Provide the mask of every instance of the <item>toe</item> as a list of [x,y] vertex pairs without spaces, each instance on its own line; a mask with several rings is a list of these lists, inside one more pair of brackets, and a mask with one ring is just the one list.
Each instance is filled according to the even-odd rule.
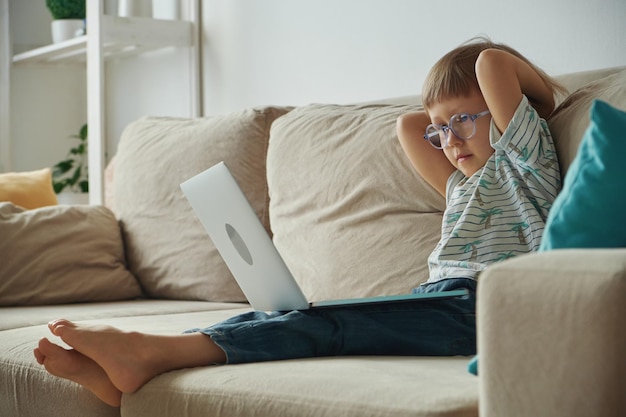
[[55,354],[55,348],[59,348],[60,347],[56,345],[51,342],[46,338],[41,338],[39,341],[37,350],[43,359],[44,358]]
[[48,323],[48,326],[50,330],[54,335],[59,336],[60,336],[63,331],[64,328],[73,327],[75,327],[75,324],[68,320],[64,319],[58,319],[52,321]]
[[35,348],[33,352],[35,357],[35,358],[40,365],[43,365],[45,357],[39,348]]

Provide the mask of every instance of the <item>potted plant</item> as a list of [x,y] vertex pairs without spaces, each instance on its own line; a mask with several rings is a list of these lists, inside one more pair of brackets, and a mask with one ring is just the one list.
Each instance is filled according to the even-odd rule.
[[81,35],[85,33],[86,0],[46,0],[46,5],[53,17],[52,28],[52,38],[55,43],[63,41]]
[[[70,136],[71,139],[78,139],[78,143],[68,151],[67,157],[53,166],[52,179],[53,177],[53,187],[60,203],[65,203],[86,202],[88,198],[89,185],[88,178],[87,155],[88,149],[87,143],[88,129],[86,123],[80,129],[78,134]],[[68,194],[74,194],[69,197]]]

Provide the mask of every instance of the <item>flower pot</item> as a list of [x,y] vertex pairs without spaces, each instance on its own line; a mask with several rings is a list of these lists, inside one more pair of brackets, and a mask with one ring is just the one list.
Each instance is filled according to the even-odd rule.
[[51,21],[52,37],[53,43],[61,42],[84,34],[84,21],[80,19],[59,19]]

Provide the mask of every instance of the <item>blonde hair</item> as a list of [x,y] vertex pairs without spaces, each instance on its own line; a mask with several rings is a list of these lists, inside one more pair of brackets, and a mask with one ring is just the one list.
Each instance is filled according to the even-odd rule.
[[487,49],[496,49],[503,50],[521,59],[533,68],[550,88],[556,93],[566,94],[567,90],[561,85],[517,51],[507,45],[495,43],[486,37],[476,37],[466,42],[448,53],[438,60],[428,73],[422,91],[422,101],[425,108],[450,97],[467,96],[475,89],[479,89],[478,83],[475,71],[475,63],[480,53]]

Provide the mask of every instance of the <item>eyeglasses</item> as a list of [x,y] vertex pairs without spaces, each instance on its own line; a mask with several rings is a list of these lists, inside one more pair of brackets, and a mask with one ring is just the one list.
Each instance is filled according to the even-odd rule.
[[475,120],[490,113],[489,109],[473,115],[465,113],[456,114],[452,116],[448,125],[429,124],[427,127],[423,138],[428,141],[435,149],[444,149],[448,144],[448,140],[450,132],[454,133],[455,136],[463,140],[469,140],[476,132]]

